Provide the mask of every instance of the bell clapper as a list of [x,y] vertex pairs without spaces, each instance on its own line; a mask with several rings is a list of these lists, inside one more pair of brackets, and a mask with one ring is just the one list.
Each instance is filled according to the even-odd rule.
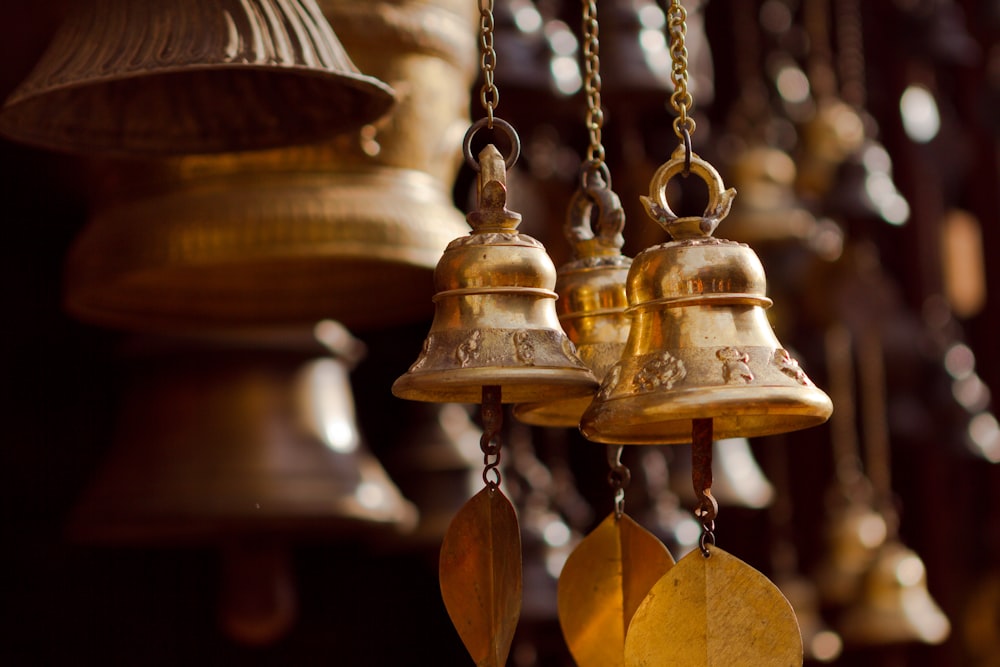
[[615,520],[620,521],[624,515],[625,497],[625,489],[629,486],[631,479],[630,469],[621,462],[621,458],[624,447],[620,445],[608,445],[606,450],[609,467],[608,480],[613,492]]
[[502,480],[500,469],[501,451],[502,442],[500,436],[503,420],[502,399],[502,387],[495,385],[487,385],[482,388],[481,415],[483,432],[480,442],[480,447],[484,456],[484,468],[482,476],[484,482],[491,493],[498,489]]
[[695,494],[699,504],[694,513],[702,523],[703,532],[699,544],[703,557],[708,558],[712,555],[707,545],[715,546],[714,521],[718,512],[718,503],[711,493],[711,488],[713,481],[712,471],[713,451],[713,420],[709,418],[693,419],[692,436],[692,480]]

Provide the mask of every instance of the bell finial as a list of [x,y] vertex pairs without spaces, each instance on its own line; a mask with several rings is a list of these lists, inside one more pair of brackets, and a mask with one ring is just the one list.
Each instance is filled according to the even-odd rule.
[[[673,153],[670,159],[655,172],[650,185],[650,196],[641,196],[640,198],[648,214],[676,241],[711,237],[719,223],[728,215],[736,194],[735,188],[725,189],[720,175],[714,167],[694,153],[690,153],[690,159],[686,161],[685,154],[686,148],[682,143]],[[665,196],[667,185],[671,179],[678,175],[686,176],[691,172],[703,179],[708,187],[708,206],[703,216],[680,217],[675,214]]]
[[467,219],[475,233],[516,233],[516,229],[520,223],[522,216],[506,208],[507,191],[506,184],[506,167],[504,159],[498,149],[493,144],[489,144],[479,153],[479,162],[481,169],[478,179],[479,188],[478,197],[478,208],[468,214]]

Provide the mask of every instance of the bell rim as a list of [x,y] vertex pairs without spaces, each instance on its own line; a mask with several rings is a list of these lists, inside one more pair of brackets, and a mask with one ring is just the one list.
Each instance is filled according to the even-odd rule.
[[546,402],[531,402],[519,403],[514,406],[513,415],[518,421],[532,426],[572,428],[578,427],[583,415],[593,399],[585,396]]
[[[18,86],[0,106],[0,134],[12,140],[53,151],[95,155],[148,156],[225,153],[237,150],[261,150],[321,141],[376,121],[390,111],[396,102],[396,91],[382,80],[361,73],[330,71],[299,64],[272,64],[230,62],[163,66],[152,71],[125,72],[111,75],[99,75],[83,79],[35,87]],[[66,130],[21,122],[38,114],[37,105],[43,103],[45,96],[79,93],[88,89],[119,84],[137,79],[150,80],[194,73],[203,74],[236,73],[260,73],[323,81],[353,91],[357,108],[349,115],[350,123],[330,117],[321,130],[290,139],[279,134],[269,141],[263,134],[236,146],[199,143],[197,138],[157,145],[153,148],[129,139],[108,140],[100,135],[87,141],[66,141]]]
[[[757,437],[780,434],[817,426],[827,421],[834,410],[832,401],[825,392],[813,386],[758,386],[733,388],[724,387],[692,389],[665,394],[656,392],[608,399],[595,399],[580,421],[580,430],[584,437],[596,443],[641,445],[684,444],[691,442],[691,420],[713,418],[713,440],[735,437]],[[623,425],[621,418],[624,404],[633,412],[646,412],[646,418],[635,424]],[[649,435],[649,427],[661,424],[659,435]],[[752,405],[748,408],[748,396],[752,396]]]
[[501,386],[501,403],[508,404],[536,402],[556,391],[567,397],[582,397],[593,396],[599,384],[590,369],[558,367],[541,368],[537,367],[515,368],[499,366],[459,369],[449,369],[437,371],[409,372],[401,376],[393,383],[392,392],[397,398],[428,402],[479,404],[482,400],[482,387],[487,386]]

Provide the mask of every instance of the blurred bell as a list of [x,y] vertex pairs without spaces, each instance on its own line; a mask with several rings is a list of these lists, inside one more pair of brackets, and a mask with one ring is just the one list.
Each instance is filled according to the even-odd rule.
[[49,149],[83,153],[128,154],[175,154],[257,149],[305,142],[356,128],[381,116],[393,103],[393,90],[378,80],[358,72],[313,0],[173,0],[88,0],[70,3],[69,15],[32,73],[9,97],[0,113],[0,130],[10,138]]
[[468,125],[468,91],[475,61],[474,7],[448,0],[416,2],[364,2],[325,0],[320,4],[331,21],[344,28],[345,44],[360,65],[407,93],[389,115],[359,130],[313,146],[207,156],[189,156],[137,168],[134,164],[110,165],[102,182],[114,184],[114,191],[96,198],[90,223],[81,231],[67,259],[65,305],[75,316],[94,323],[142,331],[172,332],[240,327],[306,326],[331,316],[356,331],[390,326],[430,316],[431,273],[448,241],[467,231],[463,214],[452,204],[451,189],[461,156],[461,134]]
[[833,411],[829,397],[814,385],[776,338],[763,310],[772,303],[766,296],[765,273],[758,257],[745,245],[711,237],[716,226],[728,213],[736,190],[725,190],[717,170],[692,153],[689,170],[708,184],[709,202],[703,217],[677,217],[664,197],[668,182],[685,171],[685,151],[682,145],[652,178],[650,197],[642,199],[649,213],[675,240],[648,249],[636,256],[628,275],[627,290],[631,328],[621,361],[611,368],[581,422],[581,432],[592,441],[616,444],[671,444],[690,442],[693,420],[711,418],[716,439],[759,436],[796,430],[823,423]]
[[293,351],[255,347],[185,346],[169,343],[164,350],[150,352],[134,363],[135,381],[125,396],[115,443],[107,461],[73,513],[72,534],[81,541],[123,543],[209,543],[263,533],[288,538],[335,538],[373,530],[413,528],[416,513],[364,445],[356,423],[346,360],[325,356],[316,346]]
[[435,316],[417,361],[393,384],[393,394],[403,399],[439,402],[480,403],[484,386],[499,386],[503,402],[533,402],[556,394],[568,397],[589,395],[598,385],[591,371],[578,359],[573,344],[560,327],[555,310],[555,268],[540,242],[516,231],[521,216],[507,209],[506,173],[505,160],[491,143],[479,155],[479,208],[466,216],[474,232],[449,244],[435,270]]
[[950,632],[950,622],[927,591],[925,566],[917,554],[897,541],[889,541],[881,548],[865,579],[862,598],[846,611],[838,628],[848,645],[879,645],[912,642],[939,644],[947,638]]
[[[628,336],[629,321],[625,313],[627,302],[625,283],[631,259],[622,255],[624,215],[620,200],[598,172],[587,186],[577,190],[571,199],[564,229],[568,240],[573,249],[573,261],[561,267],[557,273],[556,290],[559,297],[556,307],[560,323],[577,349],[580,358],[599,381],[620,358]],[[576,427],[592,399],[590,395],[573,399],[556,399],[543,402],[519,404],[514,409],[515,417],[525,423],[544,426]],[[598,220],[591,230],[591,216],[594,211]]]
[[843,648],[843,642],[840,636],[828,626],[820,614],[818,595],[814,584],[806,578],[790,573],[786,573],[775,577],[775,583],[792,606],[802,634],[803,652],[806,659],[825,663],[835,661],[840,655]]
[[820,592],[825,602],[838,605],[848,604],[856,600],[861,593],[862,580],[885,541],[889,531],[885,518],[866,503],[854,501],[832,510],[825,531],[825,548],[823,560],[819,563],[815,578]]
[[736,190],[740,193],[740,206],[729,215],[726,226],[733,238],[745,242],[763,242],[791,239],[807,239],[816,232],[817,223],[813,215],[799,204],[794,189],[796,170],[795,163],[786,152],[771,146],[761,145],[742,150],[729,169]]

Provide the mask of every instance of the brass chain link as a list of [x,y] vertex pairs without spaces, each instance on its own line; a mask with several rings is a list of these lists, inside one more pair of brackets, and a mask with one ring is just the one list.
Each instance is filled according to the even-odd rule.
[[479,6],[481,18],[480,25],[481,69],[484,79],[484,83],[480,91],[480,100],[487,113],[487,127],[493,129],[494,109],[499,105],[499,92],[494,82],[494,73],[496,65],[496,53],[494,47],[494,32],[495,28],[493,12],[494,0],[479,0]]
[[599,29],[596,0],[582,0],[583,13],[582,20],[584,67],[584,88],[587,98],[587,108],[586,123],[590,141],[587,151],[587,162],[598,168],[605,161],[605,151],[601,137],[604,120],[604,115],[601,100],[602,79],[600,73],[599,46]]
[[670,103],[672,107],[678,114],[673,124],[676,135],[687,142],[691,140],[684,138],[685,130],[689,138],[694,132],[696,127],[695,120],[688,115],[693,105],[693,99],[688,90],[688,53],[685,42],[687,26],[686,21],[687,13],[681,4],[681,0],[672,0],[667,13],[668,23],[668,34],[670,41],[670,52],[672,64],[671,73],[671,80],[674,86],[674,91],[670,98]]

